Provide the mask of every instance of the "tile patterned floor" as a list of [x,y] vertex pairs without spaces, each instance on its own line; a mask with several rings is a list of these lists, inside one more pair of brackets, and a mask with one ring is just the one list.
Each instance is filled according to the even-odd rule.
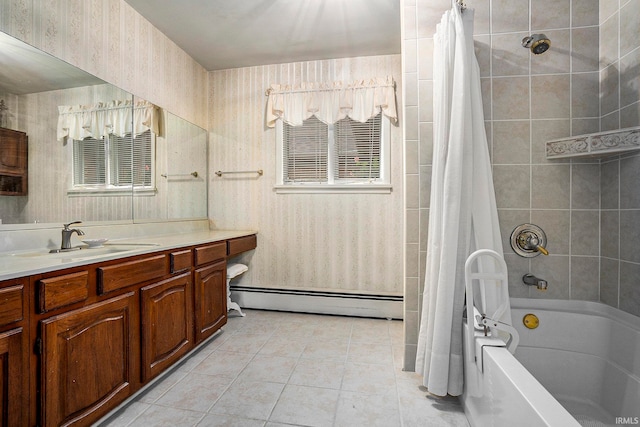
[[402,372],[402,322],[383,320],[246,310],[246,317],[231,317],[221,333],[184,361],[174,370],[100,424],[101,427],[220,426],[274,427],[291,426],[395,427],[453,426],[468,427],[468,422],[457,399],[452,398],[440,399],[429,396],[420,385],[420,378],[414,373]]

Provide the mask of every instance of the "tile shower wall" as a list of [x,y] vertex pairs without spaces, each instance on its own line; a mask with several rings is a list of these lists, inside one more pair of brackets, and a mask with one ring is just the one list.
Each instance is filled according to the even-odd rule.
[[390,75],[396,79],[398,105],[402,105],[402,86],[400,55],[325,60],[215,71],[210,73],[210,170],[235,171],[265,170],[262,176],[252,173],[241,175],[214,176],[210,182],[209,213],[217,228],[258,229],[260,250],[250,255],[250,270],[239,278],[239,284],[270,288],[288,288],[402,295],[403,270],[402,259],[403,171],[402,130],[400,126],[391,126],[391,194],[276,194],[274,190],[276,159],[275,129],[265,128],[266,89],[273,83],[292,84],[308,81],[314,82],[345,81]]
[[[600,186],[602,174],[617,172],[601,167],[600,161],[549,161],[545,159],[544,142],[549,139],[598,131],[600,127],[600,67],[599,45],[610,41],[601,41],[599,1],[594,0],[472,0],[465,3],[475,10],[475,48],[480,67],[486,125],[506,260],[509,268],[511,296],[600,300]],[[414,369],[422,295],[429,209],[432,139],[432,62],[433,34],[443,12],[452,6],[449,0],[403,0],[403,72],[406,91],[405,102],[406,186],[405,369]],[[518,224],[533,222],[546,230],[550,255],[526,259],[513,254],[508,241],[511,232]],[[546,54],[535,56],[520,45],[523,36],[543,32],[551,39],[552,47]],[[529,271],[549,281],[549,290],[543,293],[522,285],[521,276]],[[624,8],[632,3],[621,2]]]
[[640,24],[640,0],[622,0],[618,1],[600,0],[600,52],[601,130],[606,130],[638,126],[640,122],[640,34],[638,30]]
[[[632,155],[603,160],[601,170],[601,215],[600,222],[601,232],[600,297],[601,301],[636,315],[640,315],[640,259],[637,242],[640,238],[640,190],[638,186],[640,179],[640,156]],[[600,1],[600,56],[601,126],[603,130],[640,126],[640,20],[640,0],[604,1]]]
[[70,63],[106,81],[169,110],[175,114],[204,128],[207,123],[207,72],[173,42],[134,10],[123,0],[61,0],[51,1],[3,0],[0,4],[0,30]]

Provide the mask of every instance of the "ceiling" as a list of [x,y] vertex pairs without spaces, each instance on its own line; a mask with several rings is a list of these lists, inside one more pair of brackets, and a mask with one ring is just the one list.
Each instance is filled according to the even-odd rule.
[[400,54],[400,0],[125,0],[137,11],[205,68],[210,71],[251,66],[336,58],[392,54]]

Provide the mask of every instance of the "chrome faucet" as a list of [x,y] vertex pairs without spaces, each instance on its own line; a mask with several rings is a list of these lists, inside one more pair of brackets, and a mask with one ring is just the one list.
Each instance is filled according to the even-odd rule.
[[69,229],[69,226],[73,224],[80,224],[82,221],[75,221],[64,225],[62,232],[62,237],[61,250],[69,250],[73,249],[71,245],[71,237],[74,232],[79,236],[86,234],[82,230],[78,229]]
[[547,290],[548,284],[546,280],[538,278],[532,274],[528,273],[530,274],[525,274],[522,279],[525,284],[528,285],[532,286],[536,286],[538,290]]

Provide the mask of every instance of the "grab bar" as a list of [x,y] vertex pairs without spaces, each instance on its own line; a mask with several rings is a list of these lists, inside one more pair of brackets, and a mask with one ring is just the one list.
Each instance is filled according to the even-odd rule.
[[[508,272],[504,258],[494,251],[489,249],[483,249],[475,252],[468,257],[465,264],[465,291],[467,304],[466,311],[468,328],[465,336],[470,361],[477,361],[480,356],[476,354],[476,350],[474,320],[485,329],[485,337],[489,331],[492,338],[497,338],[500,331],[508,333],[510,337],[506,344],[507,349],[513,353],[519,342],[519,335],[513,326],[500,320],[509,309],[508,290]],[[496,282],[493,305],[487,302],[487,294],[486,281]],[[478,281],[480,294],[480,299],[477,303],[480,316],[474,313],[475,303],[473,281]],[[479,258],[483,256],[493,257],[495,267],[488,271],[487,266],[480,265]],[[487,313],[488,309],[496,310],[492,313]],[[502,299],[502,301],[495,300]]]

